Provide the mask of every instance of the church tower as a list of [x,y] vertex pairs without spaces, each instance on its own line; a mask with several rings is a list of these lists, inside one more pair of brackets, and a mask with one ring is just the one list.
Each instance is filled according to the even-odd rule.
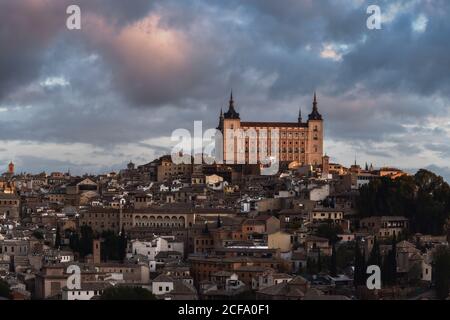
[[8,174],[12,175],[10,176],[14,175],[15,167],[14,163],[11,161],[8,166]]
[[318,105],[316,92],[314,92],[312,112],[308,115],[308,119],[307,123],[308,125],[308,141],[306,150],[306,163],[313,165],[319,165],[322,163],[323,149],[323,120],[321,115],[318,110]]

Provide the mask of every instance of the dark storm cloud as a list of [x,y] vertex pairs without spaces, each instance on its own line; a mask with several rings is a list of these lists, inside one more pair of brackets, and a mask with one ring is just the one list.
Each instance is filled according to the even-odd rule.
[[447,158],[447,160],[450,156],[450,146],[447,142],[447,144],[441,143],[432,143],[426,145],[427,149],[435,152],[439,154],[442,158]]
[[[238,110],[244,119],[290,121],[297,118],[298,107],[302,107],[304,120],[310,111],[312,91],[318,90],[320,110],[326,119],[326,137],[353,145],[378,157],[398,154],[409,155],[429,149],[443,157],[447,154],[442,142],[423,148],[424,141],[434,134],[445,136],[447,131],[426,127],[433,117],[448,117],[450,85],[449,1],[443,1],[377,1],[383,12],[392,20],[383,24],[383,30],[370,31],[366,27],[368,1],[305,0],[265,1],[148,0],[126,1],[81,0],[77,1],[5,0],[0,2],[0,108],[7,108],[8,112],[0,112],[0,139],[68,143],[83,142],[104,148],[133,142],[163,153],[166,148],[142,140],[167,136],[176,128],[192,128],[192,120],[205,120],[204,127],[216,127],[219,107],[226,108],[229,89],[234,89]],[[81,31],[68,31],[65,27],[65,9],[69,3],[81,5],[83,21]],[[413,30],[412,25],[420,15],[426,16],[426,26],[419,32]],[[373,142],[388,141],[395,147],[374,150]]]
[[5,94],[28,82],[39,74],[39,70],[42,64],[45,51],[51,43],[60,26],[63,25],[63,15],[57,13],[62,11],[64,7],[58,3],[51,5],[46,5],[40,1],[30,1],[2,0],[0,6],[0,102]]

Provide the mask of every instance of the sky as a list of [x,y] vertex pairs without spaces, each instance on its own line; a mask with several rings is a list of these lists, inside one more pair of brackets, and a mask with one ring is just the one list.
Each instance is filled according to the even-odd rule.
[[[450,0],[287,0],[279,1],[257,0],[133,0],[0,0],[0,172],[12,159],[18,172],[70,171],[76,174],[105,172],[122,168],[131,160],[137,164],[146,163],[170,150],[172,131],[181,127],[193,131],[194,121],[202,120],[204,129],[217,127],[220,108],[226,110],[229,95],[232,88],[236,107],[244,121],[296,121],[300,107],[305,117],[310,112],[313,92],[317,90],[319,110],[325,119],[325,151],[334,162],[350,165],[356,160],[359,164],[372,163],[376,167],[389,165],[412,171],[426,167],[450,180],[450,24]],[[379,5],[382,15],[381,30],[367,29],[367,7],[372,4]],[[81,8],[81,30],[68,30],[66,8],[74,3]]]

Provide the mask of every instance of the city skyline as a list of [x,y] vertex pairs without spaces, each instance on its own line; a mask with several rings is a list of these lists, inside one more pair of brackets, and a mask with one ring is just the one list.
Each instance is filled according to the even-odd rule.
[[[24,0],[19,4],[9,0],[0,4],[1,27],[15,32],[0,35],[2,50],[0,57],[0,166],[5,168],[12,159],[18,170],[30,172],[70,170],[77,174],[105,172],[122,168],[130,159],[137,163],[145,163],[168,151],[171,132],[177,128],[192,129],[194,120],[201,120],[209,127],[214,128],[220,108],[226,108],[229,91],[233,88],[237,107],[243,117],[260,121],[289,121],[296,117],[299,106],[308,111],[312,92],[317,89],[323,114],[328,120],[325,130],[324,150],[334,162],[350,165],[356,157],[359,163],[371,162],[378,166],[397,166],[410,172],[425,167],[450,179],[450,169],[447,164],[450,115],[448,96],[450,86],[446,73],[448,44],[445,40],[450,30],[450,23],[444,14],[450,10],[448,2],[439,1],[432,6],[426,1],[380,1],[383,17],[382,30],[370,30],[365,26],[367,1],[325,2],[295,1],[282,9],[268,2],[237,2],[197,1],[187,4],[180,1],[137,1],[133,7],[124,6],[120,1],[78,1],[82,16],[81,30],[68,30],[65,26],[67,1]],[[32,24],[13,17],[26,13],[33,17]]]

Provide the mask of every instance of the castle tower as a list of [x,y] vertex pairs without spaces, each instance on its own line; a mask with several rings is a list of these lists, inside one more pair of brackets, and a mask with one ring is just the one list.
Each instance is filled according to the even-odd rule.
[[[231,91],[230,95],[228,111],[223,114],[223,119],[222,121],[223,125],[222,129],[223,137],[223,149],[224,147],[223,157],[224,163],[227,163],[227,159],[234,159],[234,160],[238,159],[238,152],[237,148],[234,148],[234,157],[229,153],[226,146],[228,142],[227,139],[227,130],[235,130],[240,128],[240,118],[239,113],[236,112],[234,105],[233,93]],[[229,146],[236,146],[236,138],[234,142],[230,142]]]

